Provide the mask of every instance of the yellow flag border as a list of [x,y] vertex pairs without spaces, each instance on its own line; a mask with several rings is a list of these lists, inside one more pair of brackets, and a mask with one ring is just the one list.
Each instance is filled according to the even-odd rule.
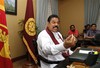
[[0,9],[4,11],[5,11],[5,9],[3,5],[0,5]]
[[2,27],[7,29],[7,26],[3,25],[4,24],[0,24],[1,27],[2,25]]
[[23,40],[28,50],[28,51],[32,57],[32,58],[35,62],[37,64],[38,63],[37,59],[33,53],[32,52],[25,38],[24,37],[23,35]]

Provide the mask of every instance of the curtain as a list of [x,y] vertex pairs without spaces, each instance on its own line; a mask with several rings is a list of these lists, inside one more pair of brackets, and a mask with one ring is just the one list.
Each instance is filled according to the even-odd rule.
[[38,31],[39,32],[45,28],[47,18],[48,12],[48,4],[49,0],[36,0],[36,1],[37,6],[36,4],[37,9],[36,12],[37,10],[36,17],[36,23]]
[[51,6],[52,14],[54,14],[58,15],[58,0],[51,0]]
[[99,14],[98,19],[96,25],[97,23],[97,29],[100,30],[100,8],[99,10]]
[[37,11],[36,16],[36,21],[37,29],[37,33],[38,33],[44,29],[45,29],[47,21],[48,16],[52,14],[58,14],[58,0],[36,0],[36,5],[37,3],[36,8],[37,8],[36,11]]
[[85,24],[90,24],[98,22],[97,21],[99,11],[100,1],[100,0],[84,0],[85,2],[84,1],[85,6],[84,10],[85,8]]

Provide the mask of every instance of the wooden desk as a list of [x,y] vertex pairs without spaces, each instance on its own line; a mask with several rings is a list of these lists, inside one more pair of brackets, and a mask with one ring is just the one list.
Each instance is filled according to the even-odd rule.
[[[73,62],[69,67],[70,68],[91,68],[83,63],[77,62]],[[67,67],[67,68],[68,68],[68,67]]]
[[[71,56],[69,56],[70,61],[75,62],[83,62],[87,59],[88,55],[89,54],[83,54],[79,53],[79,50],[75,51]],[[81,48],[81,50],[86,50],[91,51],[93,49],[89,48]],[[97,60],[97,63],[100,63],[100,53]]]
[[91,68],[83,63],[79,62],[74,62],[69,65],[67,65],[61,64],[62,65],[59,64],[55,67],[53,68]]
[[[77,55],[77,53],[76,54],[74,53],[74,55],[75,57],[69,57],[69,60],[72,62],[69,66],[74,66],[72,68],[90,68],[89,66],[87,66],[84,64],[84,61],[87,58],[87,55],[85,55],[83,54],[83,55]],[[69,68],[65,66],[67,65],[67,62],[66,61],[64,61],[59,64],[55,68]],[[89,46],[88,48],[97,48],[93,46]],[[98,64],[100,62],[100,58],[97,60]],[[82,59],[80,56],[85,57]],[[76,55],[76,56],[75,55]],[[100,57],[100,56],[99,57]],[[75,57],[76,57],[76,58]],[[77,58],[78,57],[78,58]],[[85,59],[84,58],[85,58]]]
[[96,45],[98,46],[93,46],[89,45],[88,48],[91,48],[98,51],[99,53],[100,51],[100,46]]

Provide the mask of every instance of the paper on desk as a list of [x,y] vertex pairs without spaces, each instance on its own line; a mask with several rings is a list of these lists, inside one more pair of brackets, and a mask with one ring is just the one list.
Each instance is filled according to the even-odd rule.
[[87,54],[92,51],[86,50],[79,50],[79,53],[86,54]]

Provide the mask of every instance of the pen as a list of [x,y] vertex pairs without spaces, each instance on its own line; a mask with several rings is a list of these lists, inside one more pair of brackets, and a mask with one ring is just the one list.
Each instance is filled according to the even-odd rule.
[[93,48],[92,51],[93,53]]
[[91,54],[93,54],[94,50],[92,48]]

